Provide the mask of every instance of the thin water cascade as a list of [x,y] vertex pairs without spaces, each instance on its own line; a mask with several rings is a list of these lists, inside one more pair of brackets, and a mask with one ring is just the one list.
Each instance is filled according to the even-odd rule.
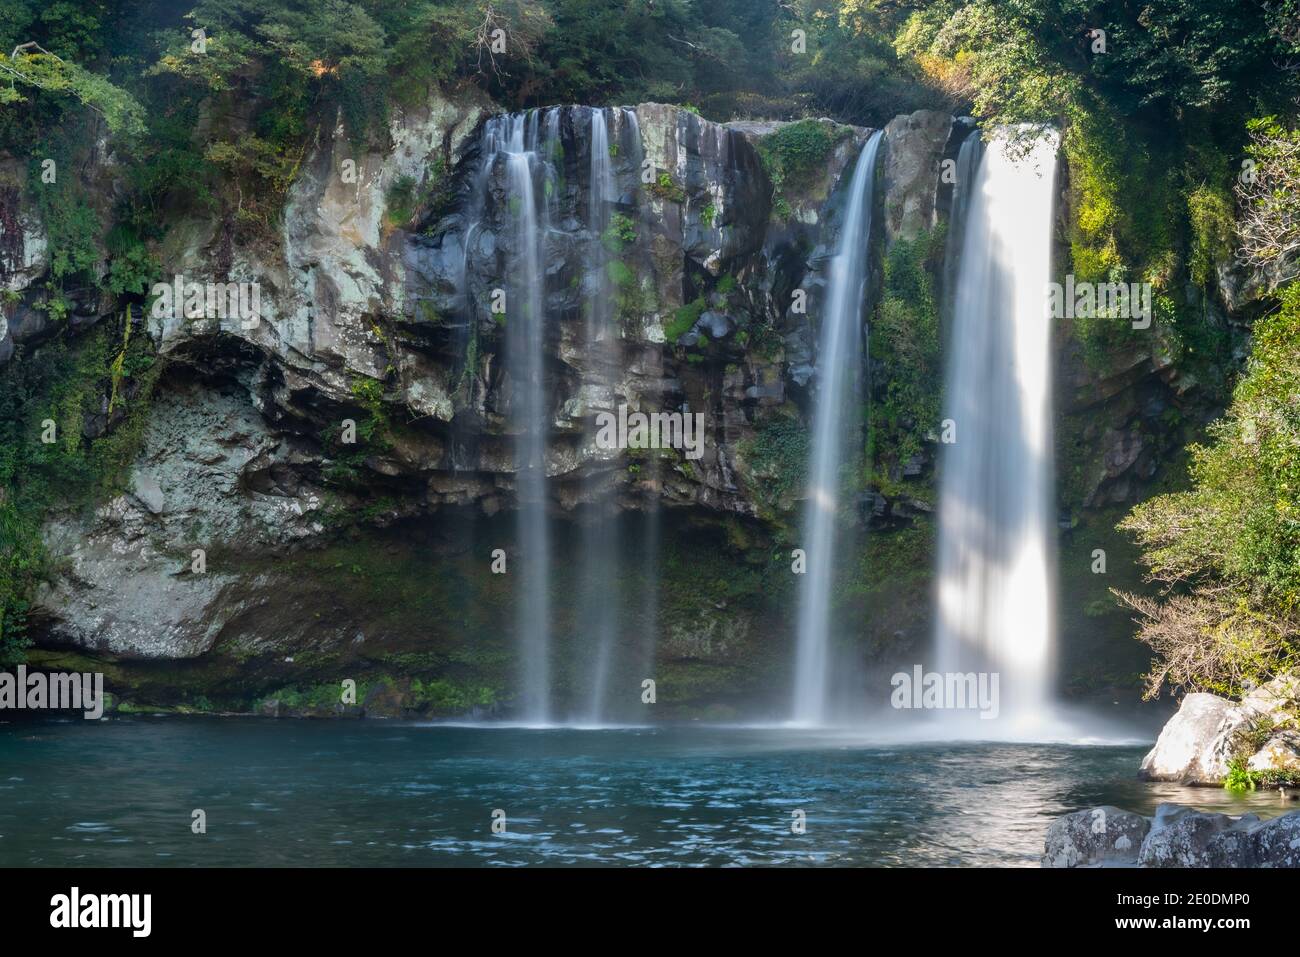
[[[582,596],[578,626],[588,643],[590,657],[585,722],[597,725],[606,718],[608,687],[618,635],[622,604],[619,593],[620,525],[611,474],[592,462],[593,470],[585,482],[592,515],[583,527]],[[621,364],[618,334],[613,325],[613,292],[609,274],[611,257],[606,234],[617,197],[606,112],[598,107],[590,109],[589,168],[585,226],[588,233],[584,266],[584,299],[586,348],[600,374],[600,393],[612,403],[614,379]],[[590,436],[594,443],[594,424]]]
[[840,489],[849,438],[857,432],[847,425],[856,419],[857,408],[853,398],[858,393],[863,353],[862,311],[869,258],[876,162],[883,134],[878,130],[864,146],[855,167],[845,204],[844,220],[829,271],[829,286],[821,323],[817,360],[817,389],[809,463],[809,487],[802,529],[807,567],[801,579],[794,684],[793,720],[798,724],[819,725],[827,723],[830,675],[831,589],[841,502]]
[[983,146],[981,130],[972,130],[963,140],[958,151],[945,247],[942,289],[942,320],[945,332],[950,330],[958,285],[958,269],[973,188]]
[[1050,698],[1054,614],[1052,586],[1054,536],[1052,518],[1051,326],[1046,296],[1051,270],[1057,136],[1022,129],[997,131],[986,144],[971,191],[961,249],[950,339],[944,413],[956,440],[943,446],[938,516],[937,661],[940,672],[990,671],[998,674],[1003,718],[1038,719]]
[[549,202],[540,201],[534,178],[540,175],[545,183],[549,171],[545,161],[558,134],[557,111],[547,111],[544,135],[539,142],[539,110],[492,119],[487,128],[488,165],[503,161],[509,200],[507,214],[511,219],[511,243],[506,265],[506,363],[514,385],[510,414],[515,440],[518,510],[518,555],[514,570],[516,584],[516,629],[520,644],[521,717],[532,723],[548,723],[551,716],[551,682],[550,533],[547,505],[546,457],[549,401],[545,381],[545,341],[546,299],[542,261],[549,222]]
[[[659,628],[661,565],[663,461],[658,457],[652,456],[640,465],[639,484],[644,506],[636,536],[640,542],[640,554],[635,560],[639,584],[634,584],[633,597],[625,601],[624,606],[633,618],[623,626],[624,641],[631,641],[630,661],[620,677],[628,705],[616,710],[616,717],[627,715],[640,722],[656,709],[646,695],[645,681],[653,675]],[[615,140],[629,170],[643,170],[643,144],[636,110],[623,107],[616,116]],[[642,352],[637,359],[643,374],[661,381],[665,373],[663,352],[657,348]]]
[[[611,266],[626,240],[614,241],[608,228],[620,208],[634,218],[642,149],[635,111],[627,108],[556,107],[494,117],[485,122],[463,222],[459,293],[466,318],[462,353],[472,355],[472,336],[499,287],[505,291],[505,314],[492,316],[504,329],[504,366],[511,387],[506,415],[515,446],[517,554],[509,568],[515,591],[515,626],[519,650],[516,717],[529,724],[599,724],[638,713],[630,676],[647,672],[639,614],[646,598],[627,583],[644,563],[657,568],[657,555],[626,554],[617,498],[623,451],[597,450],[584,483],[584,521],[572,613],[553,607],[552,591],[558,579],[547,464],[557,402],[548,382],[546,347],[548,323],[553,336],[565,336],[567,289],[567,264],[555,261],[558,249],[571,258],[580,279],[581,325],[576,327],[592,371],[583,389],[593,411],[616,410],[618,402],[643,403],[642,397],[620,397],[618,391],[629,356],[617,320]],[[561,695],[554,669],[557,627],[572,622],[577,635],[564,648],[575,656]],[[640,530],[657,550],[657,528]],[[583,181],[584,189],[566,188],[565,182]]]
[[607,121],[604,109],[592,108],[589,138],[589,173],[586,226],[590,235],[587,267],[590,283],[588,287],[587,332],[589,342],[596,342],[611,335],[609,324],[612,312],[609,293],[610,283],[606,268],[610,258],[604,237],[611,220],[612,208],[617,198]]

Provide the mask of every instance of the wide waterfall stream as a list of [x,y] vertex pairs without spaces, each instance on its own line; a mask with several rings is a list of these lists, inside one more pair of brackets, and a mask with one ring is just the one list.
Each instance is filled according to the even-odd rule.
[[940,673],[990,672],[999,676],[1002,722],[1041,720],[1051,696],[1054,618],[1052,577],[1055,534],[1052,503],[1051,328],[1046,295],[1050,279],[1057,141],[1054,134],[1006,130],[993,136],[982,154],[967,201],[948,346],[943,455],[938,516],[937,666]]

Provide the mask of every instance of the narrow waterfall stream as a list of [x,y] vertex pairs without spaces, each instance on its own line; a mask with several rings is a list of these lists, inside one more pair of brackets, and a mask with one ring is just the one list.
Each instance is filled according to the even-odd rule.
[[961,252],[975,178],[983,148],[983,133],[975,128],[966,135],[959,147],[955,170],[956,181],[953,185],[942,275],[942,298],[941,319],[945,331],[950,329],[958,286],[958,268],[961,261]]
[[821,319],[817,361],[817,391],[808,471],[809,486],[802,531],[807,567],[800,586],[794,689],[793,719],[797,724],[820,725],[829,719],[828,690],[830,675],[831,588],[841,501],[842,469],[847,459],[848,441],[859,433],[850,423],[856,421],[863,348],[862,310],[869,258],[876,163],[884,132],[875,132],[862,150],[853,173],[836,250],[829,271],[829,288]]
[[[619,379],[627,359],[617,318],[611,269],[619,244],[611,240],[610,227],[617,209],[631,210],[636,189],[631,172],[639,169],[641,146],[635,111],[627,108],[559,107],[492,117],[483,128],[480,166],[472,178],[470,207],[479,217],[465,223],[464,278],[471,256],[499,255],[506,300],[504,319],[506,371],[514,385],[509,417],[518,471],[517,555],[509,570],[514,583],[516,632],[519,643],[520,719],[531,724],[601,724],[635,712],[635,686],[616,689],[628,706],[613,707],[614,683],[629,674],[649,671],[642,640],[624,651],[620,643],[637,633],[641,613],[657,604],[640,592],[624,594],[629,573],[644,580],[643,568],[657,568],[658,554],[625,548],[616,495],[624,451],[598,449],[583,482],[583,520],[572,617],[576,640],[567,643],[580,657],[564,679],[554,673],[555,629],[568,616],[552,607],[556,549],[548,511],[550,495],[546,466],[555,410],[545,364],[548,322],[555,336],[562,335],[562,314],[547,299],[555,245],[567,243],[581,255],[578,272],[582,307],[580,342],[596,373],[586,386],[591,410],[617,412]],[[509,240],[495,251],[473,245],[483,231],[483,216],[502,216]],[[647,508],[643,536],[657,550],[659,509]],[[463,277],[466,307],[471,313],[491,289],[471,289]],[[566,171],[573,182],[573,163],[581,164],[584,189],[566,192]],[[561,201],[576,205],[578,217],[556,213]]]
[[[590,659],[584,721],[596,725],[605,719],[607,691],[623,605],[619,591],[620,524],[611,473],[595,468],[585,480],[592,513],[584,526],[581,562],[581,604],[578,626],[585,637]],[[613,327],[612,286],[608,272],[611,258],[606,235],[617,196],[611,157],[609,128],[604,108],[591,108],[588,145],[590,153],[585,225],[588,233],[583,277],[586,347],[590,355],[598,357],[603,381],[599,383],[600,403],[614,409],[613,387],[621,363],[618,330]],[[606,452],[612,459],[619,453]]]
[[[550,109],[546,116],[545,131],[539,143],[539,110],[497,118],[489,122],[488,142],[503,153],[513,226],[506,295],[506,349],[509,372],[516,385],[511,406],[511,425],[515,435],[517,475],[519,555],[512,573],[516,576],[516,624],[520,642],[520,687],[523,692],[522,718],[532,723],[547,723],[551,716],[551,683],[550,534],[547,506],[546,452],[550,405],[545,383],[545,289],[542,263],[546,231],[549,226],[547,189],[535,189],[534,176],[546,177],[545,160],[558,134],[558,112]],[[495,123],[505,127],[500,135],[492,128]]]
[[[640,465],[640,494],[644,503],[639,523],[640,554],[634,558],[635,574],[631,576],[632,596],[624,600],[624,607],[630,620],[624,623],[624,640],[632,634],[631,659],[623,678],[631,682],[625,686],[629,707],[613,709],[616,720],[626,713],[637,722],[644,721],[656,707],[643,697],[643,682],[655,671],[655,656],[659,638],[662,523],[661,498],[664,468],[662,459],[655,455]],[[624,108],[619,111],[616,130],[620,152],[625,151],[627,169],[643,170],[644,148],[636,109]],[[661,349],[642,353],[638,360],[646,374],[662,380],[665,362]]]
[[944,415],[956,441],[944,445],[940,481],[937,602],[937,658],[941,673],[984,671],[1000,674],[1003,717],[1037,718],[1050,697],[1054,616],[1052,590],[1054,534],[1052,520],[1051,328],[1046,293],[1050,279],[1057,140],[1053,133],[1026,138],[1026,130],[996,132],[986,144],[971,190],[962,241],[950,339]]

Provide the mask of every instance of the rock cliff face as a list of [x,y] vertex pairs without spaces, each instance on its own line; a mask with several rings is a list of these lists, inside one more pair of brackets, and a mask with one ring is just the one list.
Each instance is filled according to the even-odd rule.
[[[509,416],[514,388],[504,358],[504,328],[486,304],[509,259],[511,200],[485,167],[481,135],[490,102],[433,98],[425,108],[396,115],[386,148],[355,156],[341,128],[322,134],[302,162],[274,241],[241,245],[213,218],[173,222],[160,256],[170,281],[258,283],[261,313],[255,322],[153,311],[135,320],[167,361],[125,493],[90,511],[64,511],[48,522],[44,537],[62,569],[34,607],[35,663],[57,664],[96,654],[121,692],[156,702],[227,701],[239,706],[276,687],[300,688],[354,674],[434,676],[447,687],[418,703],[443,714],[502,700],[510,650],[509,589],[487,571],[492,547],[510,547],[517,470]],[[594,241],[583,212],[592,167],[589,108],[556,108],[559,175],[545,257],[549,509],[564,527],[586,521],[594,475],[613,488],[623,519],[664,506],[660,670],[679,679],[671,704],[730,702],[777,689],[789,648],[790,583],[779,556],[797,512],[798,433],[817,382],[816,317],[849,169],[871,131],[824,122],[811,129],[821,152],[796,176],[781,169],[780,123],[712,123],[677,107],[645,104],[611,113],[610,160],[622,221],[612,241],[612,305],[619,327],[617,362],[585,345],[582,308],[593,292],[578,262]],[[971,125],[925,111],[888,125],[874,289],[884,247],[945,225],[953,193],[944,171]],[[1161,367],[1149,354],[1101,380],[1081,366],[1067,370],[1068,390],[1121,410],[1088,427],[1105,448],[1083,504],[1128,501],[1163,456],[1133,423],[1161,412],[1164,393],[1148,386]],[[625,404],[632,409],[700,411],[707,417],[704,453],[697,462],[667,451],[650,464],[602,455],[590,442],[592,416]],[[9,256],[4,285],[21,300],[8,316],[0,363],[51,334],[34,284],[46,268],[42,224],[26,197],[5,200],[22,226],[22,249]],[[925,614],[880,607],[873,642],[923,642],[929,632]],[[860,521],[893,527],[910,521],[905,489],[896,508],[881,494],[864,499]],[[75,300],[70,322],[91,325],[109,309],[90,294]],[[101,149],[90,173],[112,197],[113,159]],[[928,458],[906,471],[904,486],[932,480]],[[363,437],[353,445],[341,439],[349,425]],[[807,309],[793,308],[796,289],[807,293]]]
[[[173,696],[239,701],[279,685],[303,686],[352,672],[453,673],[456,686],[501,692],[509,649],[508,589],[488,576],[485,538],[509,546],[516,465],[508,414],[513,397],[500,322],[472,299],[498,286],[510,238],[508,197],[491,181],[485,219],[469,195],[481,170],[484,103],[437,101],[393,121],[390,149],[354,157],[341,130],[319,138],[290,190],[277,242],[233,246],[217,221],[194,219],[173,224],[161,254],[169,279],[258,283],[261,309],[256,322],[151,311],[140,323],[167,362],[125,493],[88,512],[64,511],[47,524],[45,540],[63,570],[40,594],[32,616],[41,638],[33,660],[53,663],[89,652],[118,665],[111,674],[131,697],[169,696],[149,662],[188,662]],[[612,481],[626,510],[657,502],[681,513],[664,521],[673,548],[713,550],[730,537],[763,548],[761,508],[794,509],[791,499],[759,505],[763,476],[747,453],[763,415],[773,410],[797,422],[817,363],[812,325],[838,211],[840,175],[856,156],[869,131],[825,124],[829,146],[814,175],[785,188],[780,216],[760,147],[781,124],[721,126],[674,107],[647,103],[622,113],[610,146],[621,211],[630,225],[618,251],[638,285],[619,291],[619,363],[612,368],[583,344],[581,246],[591,240],[582,217],[591,159],[588,109],[559,109],[561,183],[547,245],[547,376],[551,509],[560,520],[580,518],[593,473]],[[737,660],[763,661],[762,639],[781,645],[783,625],[766,611],[701,598],[697,609],[665,601],[664,651],[732,683]],[[643,472],[590,447],[591,416],[624,403],[634,409],[698,409],[708,422],[704,455],[692,462],[673,452]],[[8,273],[10,287],[22,291],[40,272],[40,225],[25,208],[25,265]],[[386,579],[394,567],[417,579],[425,561],[431,592],[454,570],[458,595],[409,599],[411,581]],[[6,339],[38,343],[42,331],[25,329],[26,303]],[[338,437],[350,421],[369,437],[348,448]],[[450,620],[431,609],[478,605],[475,614]],[[381,587],[402,590],[405,614],[389,608]],[[791,291],[803,285],[810,301],[807,311],[790,310]],[[415,199],[400,210],[393,198],[404,191]]]
[[[0,272],[0,296],[3,302],[3,319],[0,323],[0,367],[9,362],[18,346],[38,344],[53,334],[57,322],[41,307],[42,299],[33,294],[37,283],[48,275],[51,267],[48,231],[36,200],[36,189],[27,162],[7,157],[0,159]],[[119,167],[103,133],[87,144],[85,164],[78,171],[99,212],[108,213],[119,194]],[[69,288],[63,291],[68,304],[67,323],[76,331],[94,325],[112,304],[98,288]]]

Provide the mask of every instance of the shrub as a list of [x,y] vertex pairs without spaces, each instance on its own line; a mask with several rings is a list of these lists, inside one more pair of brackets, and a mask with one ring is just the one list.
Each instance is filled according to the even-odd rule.
[[940,357],[940,322],[932,271],[944,248],[942,228],[908,240],[899,240],[890,249],[885,261],[883,294],[870,329],[870,355],[891,371],[883,386],[874,388],[869,415],[869,458],[878,471],[902,464],[920,451],[924,437],[938,422],[942,377]]
[[769,508],[778,508],[789,503],[793,494],[803,489],[806,483],[809,437],[807,430],[801,422],[791,417],[772,417],[759,426],[752,439],[746,442],[741,450],[753,473],[763,480],[755,492]]
[[1155,497],[1135,507],[1118,527],[1134,534],[1143,551],[1149,579],[1164,586],[1167,595],[1159,601],[1121,593],[1120,598],[1142,615],[1139,637],[1156,649],[1158,660],[1149,678],[1148,694],[1157,693],[1161,684],[1235,692],[1244,680],[1261,680],[1300,656],[1300,498],[1300,408],[1300,284],[1293,284],[1283,293],[1281,309],[1256,324],[1254,351],[1226,416],[1210,428],[1211,445],[1191,445],[1190,490]]
[[665,338],[668,343],[674,344],[693,327],[695,323],[706,309],[706,300],[701,297],[675,310],[672,320],[664,327]]
[[649,186],[649,191],[657,197],[668,202],[681,203],[685,201],[686,195],[684,190],[672,177],[667,171],[661,171],[654,183]]
[[[58,338],[34,353],[23,355],[0,370],[0,666],[20,660],[26,641],[24,622],[32,589],[48,574],[48,559],[39,534],[48,511],[59,504],[90,504],[124,490],[130,466],[140,446],[151,397],[162,368],[145,337],[121,333],[121,345],[114,350],[106,323],[72,348]],[[108,430],[96,439],[85,439],[83,427],[87,416],[96,415],[109,403],[126,412],[122,417],[110,417]],[[48,444],[41,441],[44,420],[56,422],[56,442]]]

